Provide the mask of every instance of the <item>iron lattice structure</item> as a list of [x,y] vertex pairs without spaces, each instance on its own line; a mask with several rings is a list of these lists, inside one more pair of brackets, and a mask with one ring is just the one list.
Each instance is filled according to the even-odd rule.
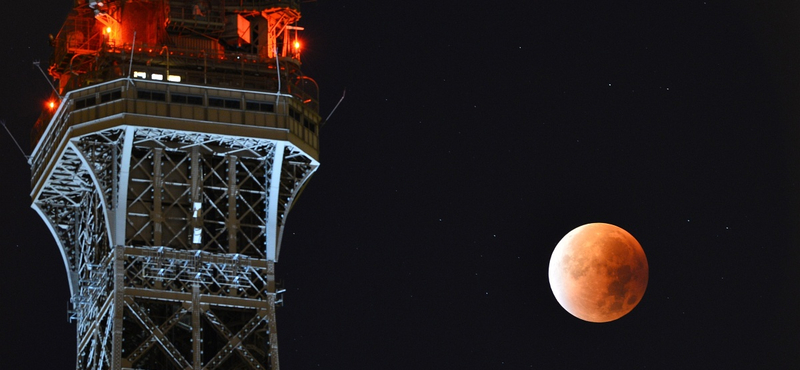
[[[275,308],[282,303],[282,289],[274,276],[287,214],[318,165],[319,119],[314,81],[300,74],[299,51],[276,46],[297,41],[295,23],[300,15],[297,1],[174,1],[130,1],[78,2],[56,41],[50,71],[59,84],[57,109],[46,110],[32,132],[36,145],[30,160],[32,171],[32,205],[49,227],[60,249],[68,275],[72,308],[69,317],[77,322],[77,369],[279,369]],[[120,36],[149,27],[148,44],[120,42]],[[201,50],[196,48],[215,36],[223,46]],[[159,23],[152,27],[149,10],[160,7]],[[236,47],[224,46],[230,33],[240,38]],[[250,37],[241,33],[242,27],[252,28]]]

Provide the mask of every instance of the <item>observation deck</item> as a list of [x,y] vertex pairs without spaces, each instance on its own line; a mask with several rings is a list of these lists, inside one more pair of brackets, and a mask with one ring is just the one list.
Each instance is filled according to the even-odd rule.
[[[227,136],[251,136],[286,141],[296,146],[314,159],[319,160],[319,124],[321,119],[315,109],[311,109],[295,96],[284,94],[134,79],[120,79],[71,91],[63,100],[65,103],[52,113],[45,111],[34,129],[32,142],[36,143],[44,136],[46,141],[38,144],[31,158],[34,185],[38,183],[45,164],[50,162],[56,148],[71,137],[78,136],[83,132],[111,127],[122,124],[150,127],[172,128],[190,133],[203,133]],[[88,126],[87,122],[99,121],[95,125]]]

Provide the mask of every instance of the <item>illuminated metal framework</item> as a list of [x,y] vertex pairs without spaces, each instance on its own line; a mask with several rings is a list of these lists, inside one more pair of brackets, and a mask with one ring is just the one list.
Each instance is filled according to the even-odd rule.
[[[313,80],[299,74],[299,51],[276,48],[300,28],[292,25],[299,19],[298,1],[209,1],[157,1],[76,2],[76,9],[56,39],[51,73],[59,82],[61,100],[54,110],[46,110],[32,132],[37,144],[31,157],[33,206],[55,236],[67,270],[72,295],[70,317],[77,322],[77,369],[279,369],[275,309],[282,301],[282,289],[274,276],[287,214],[318,165],[320,119]],[[263,38],[273,51],[264,48],[205,50],[189,47],[170,61],[170,45],[204,45],[200,38],[223,37],[227,31],[242,29],[243,18],[248,25],[267,25],[244,43]],[[155,59],[150,48],[140,51],[138,42],[126,45],[107,35],[98,43],[97,32],[124,34],[151,19],[140,14],[158,4],[168,19],[150,40],[164,55]],[[168,81],[153,76],[182,76]],[[129,75],[121,71],[120,65],[128,65]],[[204,61],[207,68],[198,70],[198,61]],[[240,58],[253,60],[246,67]]]

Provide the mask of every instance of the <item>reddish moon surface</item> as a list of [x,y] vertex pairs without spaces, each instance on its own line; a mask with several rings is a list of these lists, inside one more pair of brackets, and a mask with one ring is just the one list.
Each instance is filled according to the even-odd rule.
[[586,321],[599,323],[613,321],[629,313],[640,301],[648,284],[649,268],[645,254],[639,242],[625,230],[614,225],[603,223],[591,223],[576,228],[564,236],[553,251],[549,266],[549,280],[551,288],[559,304],[572,315]]

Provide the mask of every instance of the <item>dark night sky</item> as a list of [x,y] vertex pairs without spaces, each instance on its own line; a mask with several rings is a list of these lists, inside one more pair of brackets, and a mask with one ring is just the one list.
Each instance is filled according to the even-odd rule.
[[[304,5],[305,40],[304,71],[322,86],[322,115],[328,114],[346,87],[348,96],[322,131],[322,165],[289,217],[278,272],[288,290],[278,317],[281,364],[284,369],[502,369],[547,368],[579,369],[796,368],[800,363],[800,184],[800,25],[800,5],[747,4],[743,1],[648,1],[620,6],[609,2],[447,1],[360,2],[322,0]],[[68,286],[61,257],[43,222],[29,207],[29,168],[4,130],[0,134],[0,163],[4,172],[0,275],[4,284],[0,356],[8,369],[73,369],[74,325],[67,323]],[[570,230],[587,222],[609,222],[625,228],[641,242],[650,263],[650,286],[638,307],[618,321],[596,325],[573,318],[555,301],[547,280],[547,267],[554,245]],[[3,11],[0,24],[4,38],[1,116],[27,149],[28,133],[50,88],[31,61],[48,59],[47,33],[57,33],[72,1],[28,1],[28,11]]]

